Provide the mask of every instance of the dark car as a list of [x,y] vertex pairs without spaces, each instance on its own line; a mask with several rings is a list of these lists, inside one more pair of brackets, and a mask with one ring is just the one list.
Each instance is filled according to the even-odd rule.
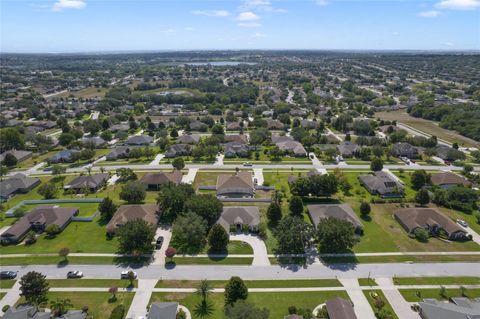
[[1,271],[0,274],[0,279],[15,279],[17,275],[17,273],[13,271]]
[[155,248],[156,250],[157,248],[157,250],[161,248],[162,244],[163,244],[164,238],[163,236],[159,236],[156,241]]
[[69,271],[67,274],[67,278],[81,278],[83,277],[83,273],[80,271]]

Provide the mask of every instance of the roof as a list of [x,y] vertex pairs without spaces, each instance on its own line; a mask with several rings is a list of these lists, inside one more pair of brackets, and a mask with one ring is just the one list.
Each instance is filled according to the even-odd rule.
[[104,145],[106,142],[103,138],[96,136],[92,137],[86,137],[82,139],[82,142],[85,143],[92,143],[96,146]]
[[442,185],[451,184],[468,186],[472,184],[467,180],[467,179],[452,172],[440,172],[431,175],[431,181],[433,185]]
[[20,190],[27,190],[36,185],[40,183],[40,179],[33,177],[28,177],[23,174],[19,173],[14,175],[8,179],[0,182],[0,197],[6,198]]
[[151,136],[143,135],[137,135],[130,137],[126,142],[126,144],[131,145],[144,145],[149,144],[153,142],[153,138]]
[[29,305],[20,305],[16,307],[10,307],[5,313],[2,318],[7,319],[49,319],[50,317],[50,313],[38,311],[36,307]]
[[252,177],[252,173],[243,171],[233,175],[229,175],[223,174],[218,176],[216,186],[217,194],[220,195],[231,193],[249,193],[253,194],[254,189]]
[[183,135],[177,138],[177,143],[182,144],[195,144],[199,142],[200,140],[200,135],[198,134],[185,134],[187,135]]
[[435,299],[426,299],[422,302],[418,302],[421,309],[422,318],[429,319],[480,319],[480,300],[471,300],[467,298],[461,298],[451,298],[452,302],[439,301]]
[[176,302],[156,302],[151,304],[150,309],[148,315],[148,319],[175,319],[176,317],[178,307],[178,303]]
[[177,185],[180,184],[183,175],[181,171],[177,170],[172,171],[174,172],[163,173],[165,172],[151,173],[147,173],[140,179],[140,183],[147,185],[157,185],[169,183],[173,183]]
[[311,218],[315,226],[317,226],[321,220],[327,218],[331,217],[333,218],[347,221],[353,224],[355,228],[361,228],[362,224],[360,220],[351,207],[347,204],[315,204],[311,205],[306,205],[308,210]]
[[400,143],[395,143],[393,146],[393,151],[397,156],[412,155],[418,155],[418,149],[410,144],[405,142],[398,142]]
[[259,225],[260,221],[260,213],[258,207],[254,206],[241,206],[237,207],[224,207],[222,213],[217,222],[219,224],[229,233],[230,225],[240,224],[245,225],[253,226],[255,227]]
[[48,159],[50,161],[71,160],[72,159],[72,155],[76,153],[77,153],[81,152],[77,150],[63,150],[55,154]]
[[79,189],[87,187],[85,188],[97,188],[109,179],[109,174],[107,173],[100,173],[92,176],[86,175],[82,175],[77,177],[70,182],[64,187],[66,188],[72,188]]
[[126,224],[129,221],[137,219],[142,219],[149,223],[153,225],[157,225],[159,217],[159,206],[155,204],[144,204],[142,205],[123,205],[119,207],[106,227],[108,233],[115,232],[119,226]]
[[107,159],[110,158],[115,158],[115,159],[119,156],[127,156],[131,148],[128,146],[117,146],[108,154],[106,155]]
[[17,150],[8,150],[10,151],[6,151],[1,154],[0,155],[0,162],[2,162],[5,158],[6,154],[12,154],[16,159],[18,161],[22,160],[31,156],[32,154],[33,153],[29,151]]
[[248,136],[243,134],[233,134],[231,135],[224,135],[224,141],[227,142],[237,142],[245,144],[248,142]]
[[341,153],[339,154],[350,156],[357,152],[359,152],[361,148],[360,146],[349,141],[344,141],[337,145],[337,150]]
[[328,314],[330,319],[357,319],[357,318],[354,312],[352,303],[345,299],[337,297],[338,298],[327,300],[326,302],[326,306]]
[[65,207],[43,206],[39,206],[34,209],[21,218],[1,235],[3,237],[20,237],[26,233],[30,229],[32,224],[42,224],[49,225],[54,224],[62,228],[71,220],[73,216],[78,215],[79,209],[75,207]]
[[394,212],[394,215],[397,220],[408,232],[413,232],[417,228],[423,228],[426,226],[430,226],[437,225],[446,231],[449,235],[459,231],[465,232],[462,228],[442,213],[436,209],[430,208],[420,208],[415,207],[411,208],[406,208],[400,209]]
[[386,195],[392,193],[396,190],[403,191],[403,186],[389,174],[383,171],[377,171],[372,174],[364,175],[359,175],[358,178],[366,188],[370,191],[374,191],[381,195]]
[[302,144],[299,142],[288,136],[280,136],[276,135],[278,136],[272,136],[272,142],[276,144],[281,151],[288,152],[292,152],[296,154],[305,154],[306,156],[306,151]]

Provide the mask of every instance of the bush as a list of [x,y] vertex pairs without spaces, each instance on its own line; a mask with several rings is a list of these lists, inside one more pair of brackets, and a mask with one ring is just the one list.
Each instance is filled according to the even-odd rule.
[[118,305],[113,309],[109,318],[110,319],[123,319],[125,312],[125,307],[122,305]]
[[428,242],[429,234],[427,230],[421,228],[417,228],[414,232],[415,236],[416,239],[421,242]]
[[292,306],[288,307],[288,313],[291,314],[296,314],[297,312],[297,310],[295,306]]
[[381,309],[385,306],[385,302],[380,298],[376,298],[374,304],[377,309]]
[[5,305],[2,307],[2,311],[5,312],[11,307],[9,305]]
[[179,309],[179,310],[176,315],[176,319],[185,319],[187,318],[186,313],[182,310],[184,309]]
[[368,216],[371,210],[370,204],[367,202],[362,202],[360,206],[360,212],[362,216]]
[[480,225],[480,212],[475,212],[474,215],[477,221],[477,223],[479,223]]

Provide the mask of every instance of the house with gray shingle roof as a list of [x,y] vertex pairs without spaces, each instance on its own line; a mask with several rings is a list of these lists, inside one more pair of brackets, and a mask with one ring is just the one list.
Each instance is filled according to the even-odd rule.
[[4,159],[7,154],[10,154],[14,156],[18,163],[22,162],[32,157],[32,152],[28,151],[18,150],[8,150],[10,151],[6,151],[1,154],[0,155],[0,162],[3,162]]
[[248,226],[251,231],[257,231],[260,223],[260,213],[258,207],[254,206],[240,206],[236,207],[224,207],[222,213],[217,222],[219,224],[225,229],[227,233],[230,232],[231,226],[236,227],[237,231],[241,231],[244,226]]
[[394,179],[391,175],[386,172],[381,171],[377,171],[367,175],[359,175],[358,179],[361,185],[365,187],[372,195],[378,195],[384,198],[388,198],[403,197],[404,193],[404,187],[398,180]]
[[435,299],[425,299],[421,302],[419,302],[420,310],[420,314],[423,319],[480,319],[480,299],[471,300],[463,297],[454,297],[447,301],[439,301]]
[[64,186],[64,190],[70,189],[74,189],[78,193],[82,191],[83,189],[88,188],[92,194],[105,185],[109,178],[109,173],[100,173],[95,175],[89,176],[91,175],[82,175],[75,178],[70,182]]
[[255,189],[253,184],[252,175],[250,172],[241,171],[236,174],[232,175],[226,174],[219,175],[217,178],[216,189],[217,197],[223,197],[238,198],[247,197],[252,198],[255,194]]
[[149,319],[176,319],[177,312],[178,310],[178,305],[180,305],[176,302],[156,302],[151,304],[147,317]]
[[20,193],[27,193],[35,187],[40,184],[40,179],[32,177],[28,177],[23,174],[19,173],[14,175],[6,180],[0,182],[0,202],[7,200],[15,194]]
[[360,220],[353,210],[350,205],[346,204],[312,204],[306,206],[313,224],[317,227],[321,220],[328,218],[333,218],[350,222],[355,228],[355,232],[360,235],[363,231],[363,226]]
[[153,137],[146,135],[137,135],[130,137],[126,142],[127,145],[134,146],[145,146],[150,145],[153,141]]

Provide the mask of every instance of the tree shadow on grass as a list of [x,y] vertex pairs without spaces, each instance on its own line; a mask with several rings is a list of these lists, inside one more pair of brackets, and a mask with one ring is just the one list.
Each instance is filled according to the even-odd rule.
[[114,257],[114,263],[119,266],[123,267],[136,268],[140,268],[144,266],[148,266],[152,261],[152,257],[142,256],[138,257],[128,256],[117,256],[119,257]]
[[57,268],[63,268],[69,265],[69,261],[68,259],[64,259],[60,261],[57,264]]
[[175,261],[169,261],[165,263],[165,269],[166,269],[170,270],[175,268],[176,266],[176,265]]

